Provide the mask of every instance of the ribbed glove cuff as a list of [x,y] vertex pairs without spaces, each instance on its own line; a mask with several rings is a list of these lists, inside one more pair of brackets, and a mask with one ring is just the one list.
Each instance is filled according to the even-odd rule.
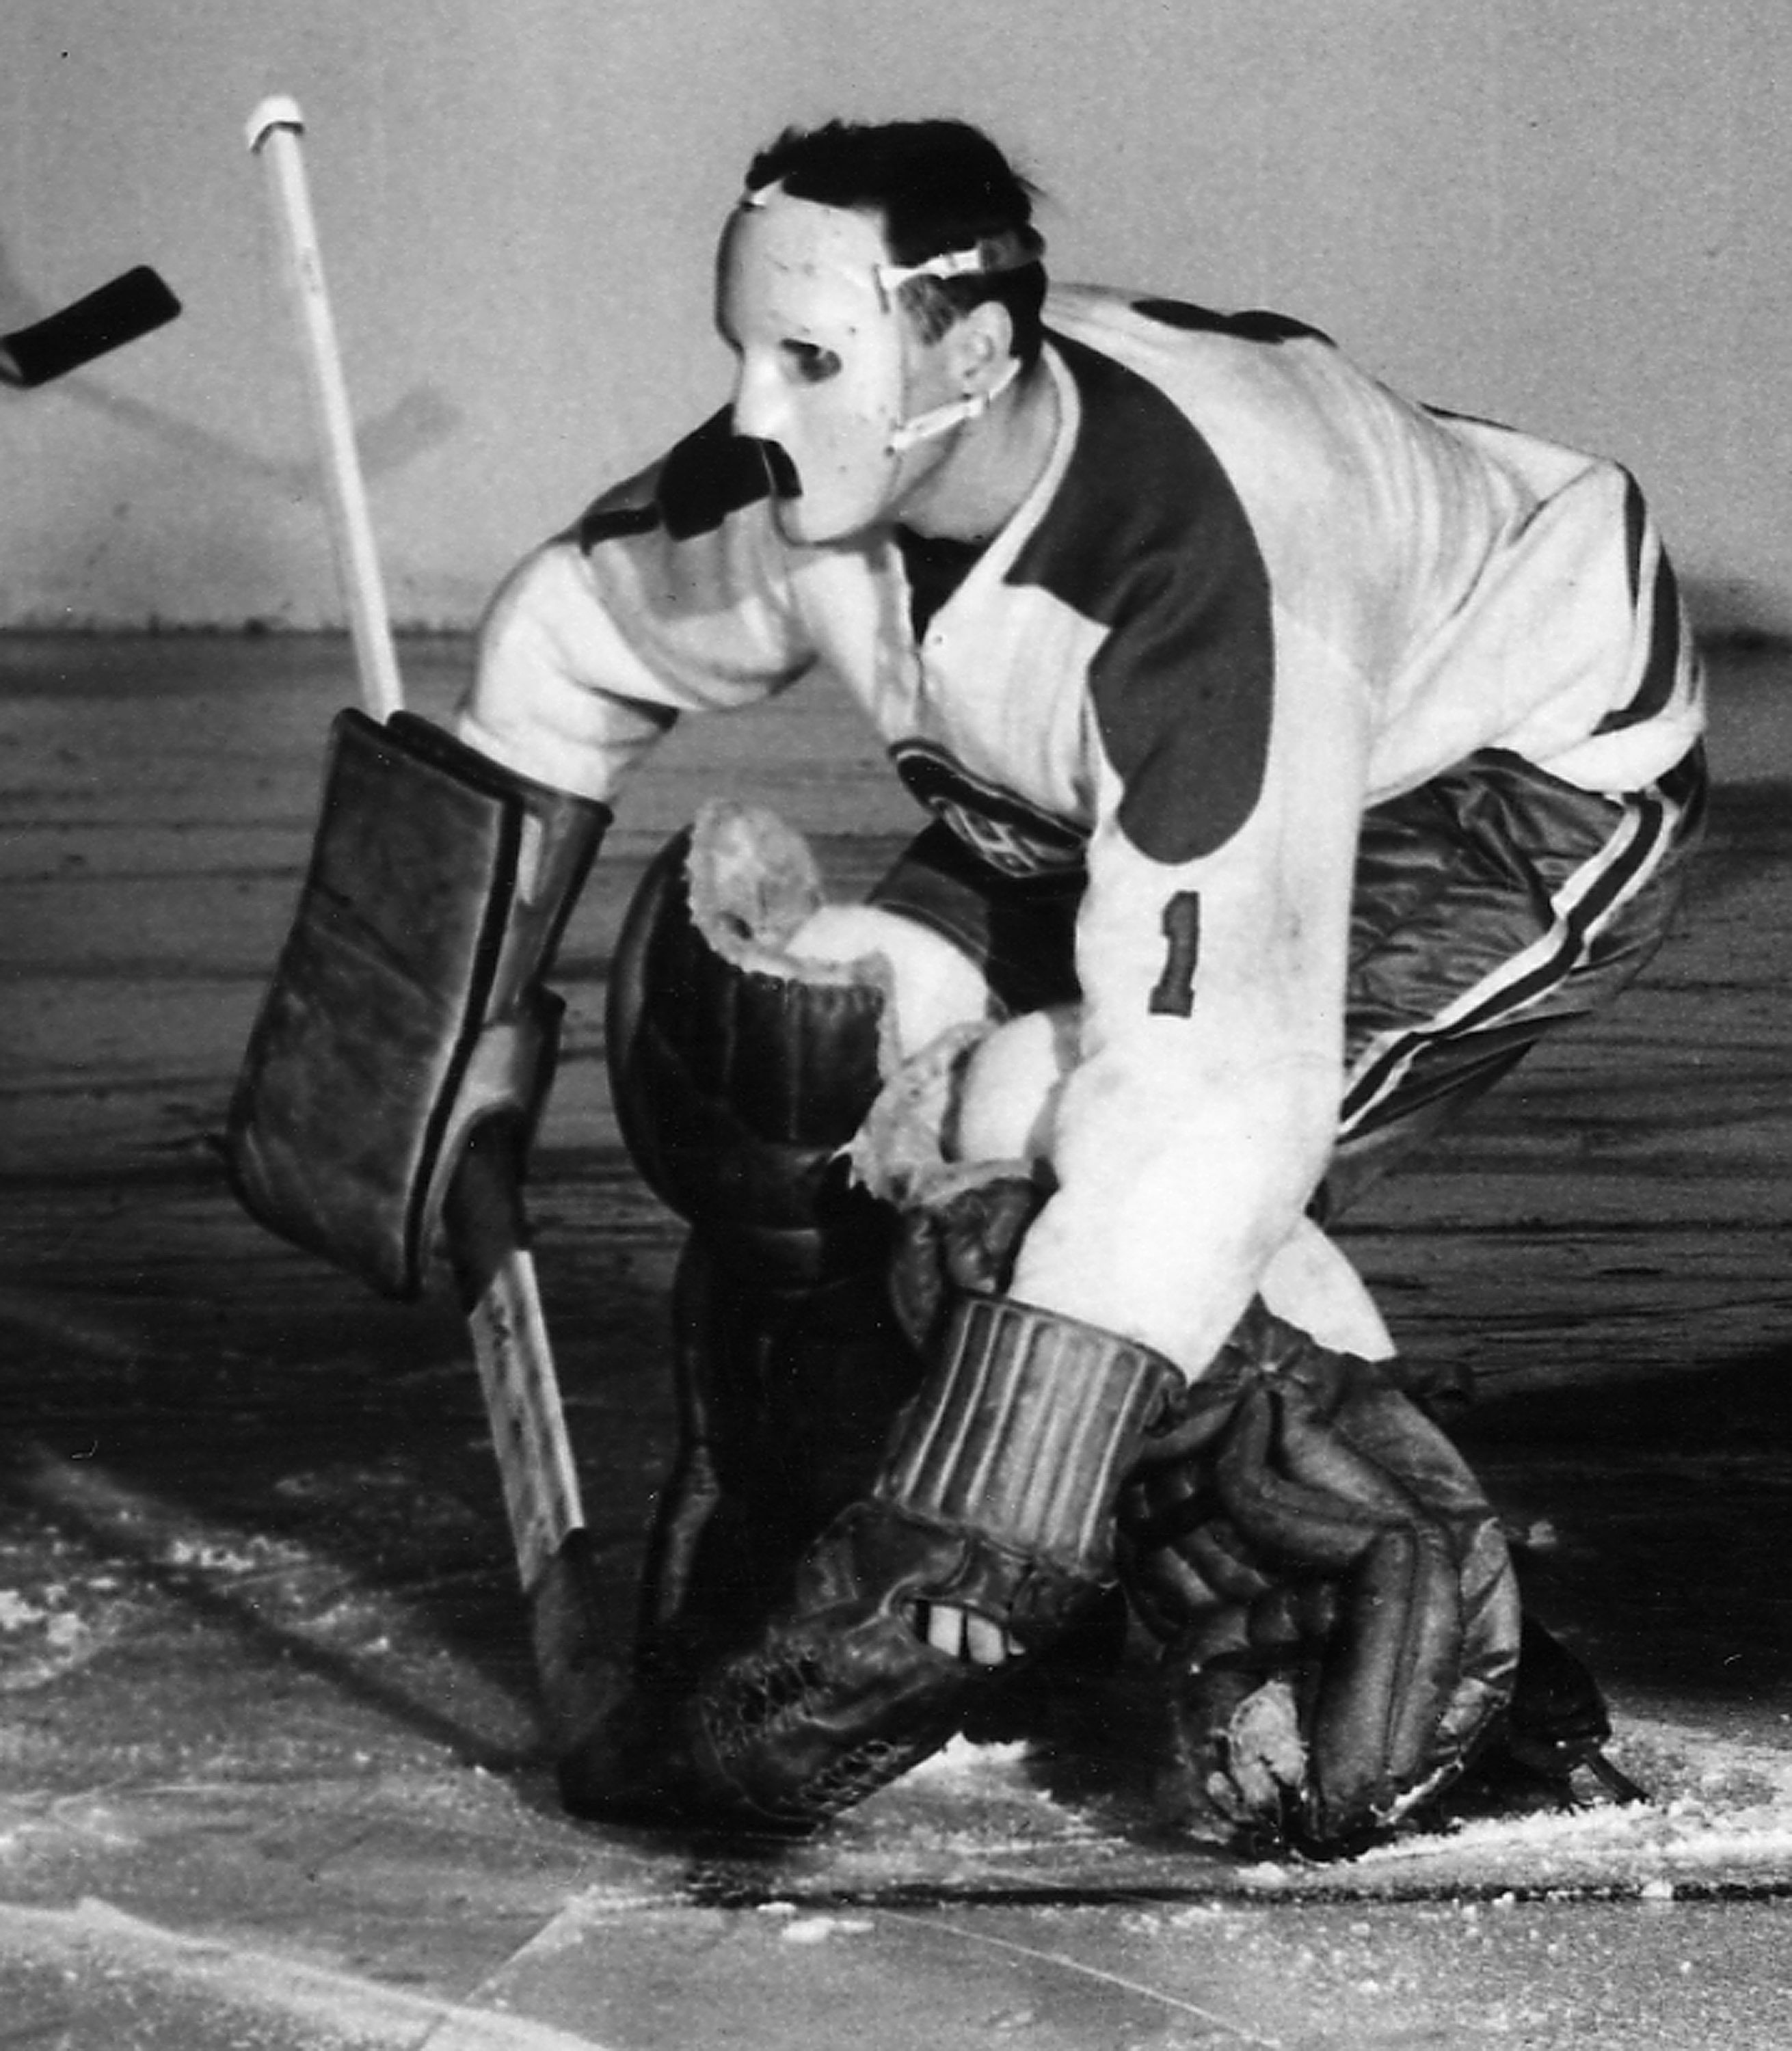
[[1111,1560],[1114,1500],[1150,1427],[1183,1383],[1175,1368],[1151,1350],[1108,1332],[1005,1298],[967,1294],[954,1311],[939,1366],[908,1412],[873,1493],[879,1500],[946,1525],[970,1527],[994,1541],[1080,1572],[1105,1573]]

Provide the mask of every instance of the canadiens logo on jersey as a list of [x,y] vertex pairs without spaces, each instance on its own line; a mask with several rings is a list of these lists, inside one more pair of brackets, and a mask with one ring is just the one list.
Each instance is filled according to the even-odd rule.
[[1064,873],[1082,867],[1086,853],[1087,833],[1002,787],[974,776],[939,746],[909,739],[894,744],[889,752],[897,774],[909,792],[994,868],[1013,876]]

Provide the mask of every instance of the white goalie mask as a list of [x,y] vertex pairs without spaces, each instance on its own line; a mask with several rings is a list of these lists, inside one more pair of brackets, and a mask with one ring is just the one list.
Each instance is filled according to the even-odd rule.
[[1012,357],[990,387],[968,396],[951,377],[941,344],[924,342],[897,302],[898,288],[912,276],[947,276],[1034,260],[1032,253],[972,248],[911,267],[891,264],[876,221],[867,213],[792,197],[777,184],[748,195],[728,222],[718,256],[716,325],[740,361],[732,416],[736,433],[778,445],[794,474],[795,490],[779,500],[778,520],[787,538],[809,545],[849,539],[894,514],[908,490],[938,465],[928,446],[982,412],[1019,370]]

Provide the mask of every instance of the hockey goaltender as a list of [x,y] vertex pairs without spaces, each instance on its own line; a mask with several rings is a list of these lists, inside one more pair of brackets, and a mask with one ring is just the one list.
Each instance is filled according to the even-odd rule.
[[[232,1139],[244,1192],[271,1222],[381,1278],[366,1221],[416,1216],[478,1116],[534,1119],[547,1082],[541,990],[566,907],[634,768],[681,715],[745,708],[827,670],[855,694],[928,822],[861,907],[827,904],[803,841],[763,810],[719,799],[650,867],[617,943],[608,1032],[615,1108],[642,1175],[690,1224],[673,1304],[683,1442],[660,1501],[631,1686],[568,1752],[562,1785],[582,1812],[767,1829],[817,1826],[946,1743],[994,1690],[1043,1678],[1124,1598],[1158,1658],[1174,1748],[1194,1786],[1251,1841],[1331,1854],[1423,1817],[1453,1781],[1504,1760],[1564,1781],[1605,1728],[1597,1685],[1524,1610],[1499,1520],[1445,1432],[1435,1377],[1403,1358],[1328,1226],[1550,1032],[1607,1003],[1661,942],[1704,811],[1701,678],[1669,563],[1635,482],[1617,464],[1402,398],[1296,319],[1047,281],[1029,186],[975,129],[931,120],[786,132],[755,158],[720,230],[714,318],[734,367],[730,403],[522,561],[492,601],[456,733],[409,719],[339,726],[322,834],[353,841],[357,891],[310,907],[276,975],[298,1037],[275,1063],[251,1050]],[[494,862],[481,821],[494,806],[521,812],[533,865]],[[460,1002],[471,950],[501,951],[493,1000]],[[255,1183],[268,1160],[304,1184],[301,1217]]]

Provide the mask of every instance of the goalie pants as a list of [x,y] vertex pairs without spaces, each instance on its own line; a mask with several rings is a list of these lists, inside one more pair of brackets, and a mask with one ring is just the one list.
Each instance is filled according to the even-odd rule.
[[[1586,791],[1505,751],[1483,750],[1444,775],[1366,812],[1357,856],[1346,1008],[1345,1080],[1337,1142],[1315,1212],[1329,1220],[1490,1088],[1550,1031],[1602,1010],[1651,958],[1665,936],[1704,820],[1707,774],[1700,748],[1653,785],[1622,797]],[[871,893],[871,900],[940,932],[981,962],[997,995],[1013,1012],[1076,1000],[1073,931],[1082,888],[1079,877],[1016,879],[989,868],[941,823],[923,831]]]

